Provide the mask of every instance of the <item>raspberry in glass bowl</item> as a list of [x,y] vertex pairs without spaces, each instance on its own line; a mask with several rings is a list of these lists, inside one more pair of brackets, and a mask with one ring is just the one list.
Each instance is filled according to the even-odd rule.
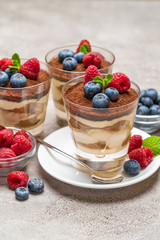
[[18,54],[13,54],[12,58],[4,58],[0,60],[0,121],[0,125],[8,127],[13,127],[27,130],[33,135],[40,135],[43,131],[49,93],[50,87],[50,79],[51,75],[50,68],[47,64],[40,62],[35,58],[28,59],[20,59]]
[[5,176],[9,173],[13,171],[18,171],[22,169],[27,165],[29,161],[34,155],[36,151],[36,141],[33,135],[32,135],[28,132],[20,129],[14,128],[5,128],[1,126],[0,127],[0,176]]

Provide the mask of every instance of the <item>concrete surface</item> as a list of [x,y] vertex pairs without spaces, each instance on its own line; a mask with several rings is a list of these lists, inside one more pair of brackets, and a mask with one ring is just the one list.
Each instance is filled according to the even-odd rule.
[[[141,88],[156,87],[160,91],[159,77],[160,75],[160,63],[159,59],[160,51],[160,33],[159,29],[160,17],[159,11],[160,7],[160,1],[134,1],[72,0],[64,0],[26,1],[0,0],[0,57],[10,56],[15,52],[19,53],[21,57],[36,57],[43,61],[47,51],[58,46],[70,43],[77,43],[84,38],[88,39],[92,44],[96,44],[109,49],[115,53],[116,57],[116,62],[114,68],[114,72],[119,71],[124,72],[139,84]],[[160,176],[158,171],[152,176],[146,180],[138,184],[125,188],[113,190],[89,190],[71,186],[54,179],[44,172],[39,164],[36,156],[26,169],[30,177],[38,176],[44,179],[45,185],[45,189],[44,193],[38,196],[31,195],[27,201],[23,202],[15,201],[14,192],[7,188],[6,178],[0,178],[0,239],[3,240],[33,240],[40,239],[69,240],[73,239],[80,240],[126,240],[130,239],[139,240],[156,240],[160,239],[160,230],[159,226],[160,220]],[[50,97],[47,113],[45,127],[45,136],[57,129],[53,104]]]

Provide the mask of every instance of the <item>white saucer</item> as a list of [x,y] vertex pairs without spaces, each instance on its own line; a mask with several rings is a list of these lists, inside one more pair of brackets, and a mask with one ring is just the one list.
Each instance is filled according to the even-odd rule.
[[[59,180],[66,183],[80,187],[86,188],[99,189],[111,189],[125,187],[139,182],[146,179],[150,176],[159,168],[160,164],[160,156],[156,157],[151,163],[148,167],[143,170],[136,176],[131,177],[126,175],[122,169],[122,174],[124,178],[121,183],[109,184],[95,184],[92,182],[89,174],[82,172],[74,168],[71,161],[65,157],[41,145],[38,150],[38,157],[40,164],[45,171],[50,175]],[[66,152],[71,155],[74,155],[74,144],[72,140],[69,127],[64,127],[52,133],[43,140]],[[133,127],[132,134],[137,134],[141,135],[143,139],[151,135],[143,131]]]

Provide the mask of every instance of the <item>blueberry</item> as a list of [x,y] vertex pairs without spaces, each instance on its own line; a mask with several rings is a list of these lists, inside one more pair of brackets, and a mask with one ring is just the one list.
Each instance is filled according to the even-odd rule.
[[64,59],[68,57],[74,57],[74,52],[70,50],[66,49],[65,49],[61,51],[60,51],[58,55],[59,61],[62,62],[63,62]]
[[97,93],[101,93],[102,91],[102,85],[93,81],[89,81],[91,82],[87,82],[84,86],[84,91],[85,95],[88,99],[92,99]]
[[15,192],[16,199],[20,200],[24,200],[28,199],[29,193],[28,189],[24,187],[20,187],[16,189]]
[[43,191],[44,187],[44,183],[42,179],[38,178],[32,178],[28,183],[28,188],[30,192],[35,193],[41,193]]
[[105,94],[108,96],[111,101],[116,101],[118,98],[119,94],[118,90],[112,87],[109,87],[111,88],[107,88],[105,91]]
[[155,103],[159,105],[160,105],[160,95],[159,95],[156,100]]
[[107,95],[102,93],[100,93],[96,94],[93,98],[92,103],[93,101],[93,106],[96,108],[107,108],[109,106],[110,100]]
[[158,96],[158,94],[157,90],[153,88],[150,88],[146,90],[145,93],[145,97],[149,97],[154,101],[156,101]]
[[12,72],[10,68],[7,68],[5,71],[7,74],[9,78],[14,74],[19,72],[17,70],[13,71]]
[[145,91],[147,90],[141,90],[139,99],[140,103],[143,96],[144,98],[145,94]]
[[12,87],[15,88],[20,88],[25,86],[26,82],[26,77],[20,73],[15,73],[17,74],[13,74],[11,77],[10,82]]
[[6,73],[2,71],[0,71],[0,87],[5,87],[7,84],[9,80],[7,73]]
[[82,63],[83,62],[83,58],[85,54],[81,52],[80,52],[76,54],[75,53],[74,57],[77,61],[78,63]]
[[138,161],[134,160],[129,160],[124,163],[124,168],[125,172],[129,175],[135,175],[139,174],[140,170],[140,163],[139,165]]
[[138,108],[141,106],[143,106],[143,104],[139,102],[138,104]]
[[153,105],[149,108],[149,114],[152,115],[156,115],[160,114],[160,106],[155,104]]
[[146,106],[142,106],[144,105],[141,106],[138,108],[136,113],[139,115],[148,115],[149,113],[149,108]]
[[64,59],[63,62],[63,69],[66,70],[71,71],[75,69],[77,65],[77,60],[75,58],[71,57],[68,57]]
[[149,97],[142,97],[141,102],[142,104],[148,107],[152,106],[153,104],[153,100]]

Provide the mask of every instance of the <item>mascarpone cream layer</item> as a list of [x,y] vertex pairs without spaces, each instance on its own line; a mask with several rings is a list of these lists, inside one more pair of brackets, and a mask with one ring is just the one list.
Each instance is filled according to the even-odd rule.
[[90,120],[80,117],[74,115],[70,113],[69,112],[70,118],[72,118],[76,121],[81,123],[87,126],[95,128],[103,128],[107,127],[112,126],[118,122],[121,121],[126,121],[130,122],[130,125],[133,126],[135,114],[136,114],[136,108],[134,111],[129,114],[124,116],[118,117],[112,120],[108,120],[98,121]]

